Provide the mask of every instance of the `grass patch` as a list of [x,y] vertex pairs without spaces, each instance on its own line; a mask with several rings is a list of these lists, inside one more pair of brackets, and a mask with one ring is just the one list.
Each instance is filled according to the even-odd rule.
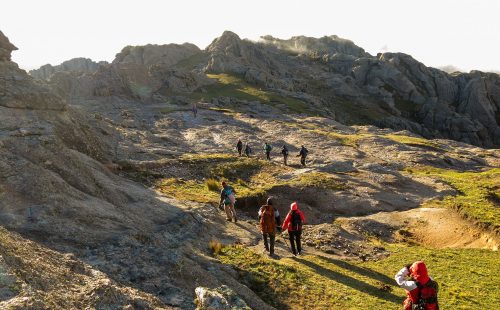
[[390,134],[389,134],[382,136],[396,142],[412,146],[428,148],[429,149],[441,152],[445,152],[446,150],[442,148],[439,144],[433,141],[422,138],[400,135]]
[[288,184],[292,186],[303,187],[312,187],[328,189],[335,190],[346,190],[346,184],[334,178],[330,175],[326,173],[318,172],[313,172],[311,173],[303,174],[294,179],[291,180]]
[[220,254],[223,247],[223,246],[219,241],[215,240],[211,240],[208,245],[210,250],[214,255],[218,255]]
[[206,186],[209,191],[218,192],[219,192],[220,188],[220,183],[218,180],[211,178],[207,180],[206,179],[205,184]]
[[491,275],[491,270],[496,268],[500,253],[486,250],[462,249],[446,249],[440,250],[400,245],[388,245],[387,248],[393,253],[388,258],[375,262],[350,262],[318,256],[306,255],[299,260],[291,259],[272,260],[261,256],[252,251],[239,246],[229,246],[222,249],[218,257],[221,262],[235,267],[238,271],[240,280],[267,302],[278,309],[360,309],[369,305],[373,309],[400,309],[406,294],[404,290],[396,286],[393,276],[403,265],[418,260],[423,260],[427,263],[431,276],[440,284],[439,301],[442,309],[493,309],[499,304],[500,294],[497,289],[500,284],[500,278]]
[[441,200],[434,200],[429,202],[424,206],[434,206],[451,208],[458,211],[462,216],[474,220],[478,226],[493,230],[496,234],[500,234],[500,206],[499,202],[500,182],[500,169],[497,168],[482,172],[461,172],[453,170],[426,167],[410,169],[406,170],[411,173],[430,176],[446,181],[460,193],[458,196],[448,196]]
[[176,178],[168,178],[166,179],[161,179],[156,182],[154,186],[158,190],[163,194],[177,199],[183,201],[183,200],[194,201],[202,203],[217,202],[219,201],[219,194],[216,192],[207,189],[204,183],[199,182],[195,180],[183,180]]
[[203,87],[204,91],[202,92],[195,92],[188,95],[192,98],[200,100],[206,100],[207,98],[222,97],[230,97],[242,100],[251,101],[259,101],[266,104],[275,105],[283,104],[290,110],[297,113],[312,115],[319,115],[313,112],[310,105],[303,101],[295,98],[282,96],[262,89],[248,83],[238,76],[227,74],[207,74],[207,77],[216,81],[214,84]]

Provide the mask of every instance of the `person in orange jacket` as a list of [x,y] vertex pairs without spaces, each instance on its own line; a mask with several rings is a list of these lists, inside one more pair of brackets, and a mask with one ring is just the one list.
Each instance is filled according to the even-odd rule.
[[435,310],[439,309],[437,297],[438,289],[438,285],[428,274],[426,266],[423,261],[418,261],[404,267],[395,275],[395,279],[398,285],[407,291],[407,299],[403,302],[404,310],[420,309],[431,310]]
[[290,210],[285,219],[282,226],[282,230],[288,229],[289,238],[292,252],[294,256],[300,255],[302,250],[301,245],[301,240],[302,226],[305,222],[305,218],[303,213],[299,210],[297,202],[293,202],[290,207]]

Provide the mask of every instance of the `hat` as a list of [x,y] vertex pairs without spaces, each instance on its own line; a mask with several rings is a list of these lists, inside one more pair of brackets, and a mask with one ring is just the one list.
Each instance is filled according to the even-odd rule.
[[298,206],[297,202],[293,202],[290,206],[290,208],[292,211],[297,210],[298,210]]
[[267,200],[266,204],[269,205],[273,205],[273,201],[271,197],[270,196]]

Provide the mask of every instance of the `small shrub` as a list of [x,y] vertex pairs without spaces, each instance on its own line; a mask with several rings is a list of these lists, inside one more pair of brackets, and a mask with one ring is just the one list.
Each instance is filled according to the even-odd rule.
[[223,246],[220,242],[216,240],[213,240],[209,242],[209,248],[214,255],[218,255],[220,254],[223,247]]
[[207,180],[206,179],[205,184],[206,186],[209,191],[218,192],[220,188],[219,181],[213,178],[211,178]]

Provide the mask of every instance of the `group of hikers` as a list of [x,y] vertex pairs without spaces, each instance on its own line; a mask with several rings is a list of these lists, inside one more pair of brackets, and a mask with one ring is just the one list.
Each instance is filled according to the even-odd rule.
[[[243,148],[243,143],[240,138],[236,144],[236,148],[240,157],[244,153],[248,158],[252,154],[252,150],[248,142],[245,144],[245,148]],[[302,166],[306,166],[306,159],[309,152],[306,147],[302,145],[298,155],[296,156],[301,158],[300,162]],[[271,160],[271,152],[273,148],[271,144],[265,141],[263,149],[267,160]],[[281,149],[281,153],[284,161],[284,165],[288,165],[288,161],[289,151],[285,143]]]
[[[264,243],[265,250],[271,257],[275,258],[275,247],[276,233],[280,234],[284,231],[288,231],[289,249],[294,256],[300,256],[302,252],[301,239],[302,231],[302,227],[306,220],[304,214],[299,208],[297,202],[293,202],[290,206],[290,209],[282,224],[280,214],[277,208],[274,206],[272,198],[268,198],[265,204],[258,209],[258,220],[260,229]],[[424,262],[419,261],[404,266],[395,276],[396,283],[407,291],[407,297],[403,303],[404,310],[439,310],[437,298],[438,286],[436,282],[428,275],[427,268]],[[222,181],[222,185],[220,205],[224,208],[227,220],[237,222],[236,213],[234,207],[236,200],[236,192],[233,187]]]

